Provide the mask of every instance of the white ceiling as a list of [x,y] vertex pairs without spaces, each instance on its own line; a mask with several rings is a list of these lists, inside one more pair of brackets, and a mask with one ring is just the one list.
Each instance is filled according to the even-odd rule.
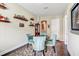
[[59,16],[64,15],[65,12],[67,8],[68,4],[69,3],[20,3],[18,4],[28,10],[34,14],[38,16]]

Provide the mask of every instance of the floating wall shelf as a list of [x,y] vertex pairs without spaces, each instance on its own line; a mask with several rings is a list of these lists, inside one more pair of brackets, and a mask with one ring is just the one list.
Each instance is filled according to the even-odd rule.
[[7,17],[0,15],[0,22],[3,22],[10,23],[9,19]]
[[28,25],[31,26],[35,26],[32,24]]
[[31,21],[29,26],[34,26],[34,25]]
[[4,3],[0,3],[0,8],[3,9],[7,9],[7,8]]
[[10,21],[6,20],[0,20],[0,22],[10,23]]
[[17,19],[25,21],[29,21],[23,16],[19,15],[15,15],[14,18]]

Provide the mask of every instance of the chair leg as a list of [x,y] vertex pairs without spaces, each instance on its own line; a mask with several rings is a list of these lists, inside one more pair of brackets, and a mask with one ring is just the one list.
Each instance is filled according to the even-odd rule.
[[29,44],[27,44],[27,49],[29,46]]
[[45,52],[47,52],[47,46],[45,46]]
[[35,57],[36,55],[36,51],[33,50],[34,54]]
[[43,51],[43,56],[45,56],[44,49]]
[[[36,52],[37,51],[33,50],[34,54],[34,56],[36,56]],[[44,49],[43,51],[39,51],[43,53],[43,56],[45,56]]]
[[56,51],[55,46],[51,47],[54,49],[54,53],[56,53]]

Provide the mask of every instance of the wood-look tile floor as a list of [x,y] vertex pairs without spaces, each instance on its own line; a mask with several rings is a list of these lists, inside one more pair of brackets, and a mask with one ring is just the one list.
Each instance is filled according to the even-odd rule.
[[[45,56],[68,56],[68,52],[67,51],[66,46],[65,46],[63,41],[57,41],[56,44],[56,48],[55,46],[56,50],[56,53],[54,53],[54,51],[52,47],[48,46],[47,48],[47,52],[45,52]],[[22,47],[15,50],[4,55],[2,56],[34,56],[33,48],[32,45],[29,45],[28,49],[26,44],[25,46]],[[38,56],[42,56],[43,55],[42,52],[39,52],[35,55]]]

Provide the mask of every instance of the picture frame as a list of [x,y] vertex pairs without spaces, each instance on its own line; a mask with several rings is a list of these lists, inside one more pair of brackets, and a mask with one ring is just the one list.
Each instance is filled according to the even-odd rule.
[[79,31],[79,3],[75,3],[77,4],[74,4],[71,10],[71,30]]
[[24,27],[24,23],[19,23],[19,27]]

